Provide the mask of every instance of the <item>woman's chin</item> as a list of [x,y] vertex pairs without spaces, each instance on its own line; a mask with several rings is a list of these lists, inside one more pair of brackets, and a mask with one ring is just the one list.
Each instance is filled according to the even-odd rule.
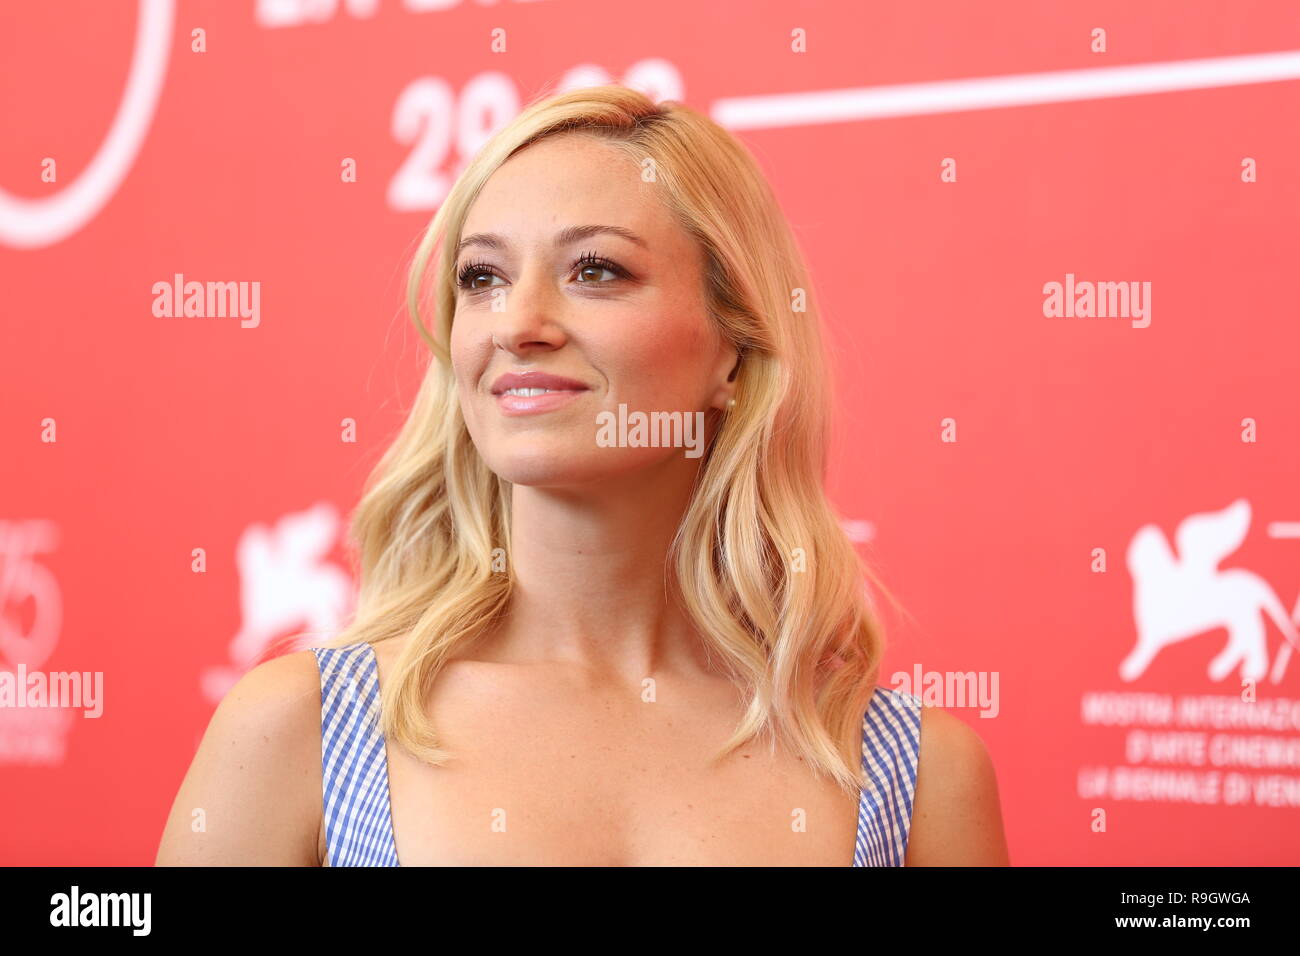
[[631,473],[654,465],[657,455],[643,455],[640,449],[588,449],[584,456],[547,455],[511,456],[507,459],[489,462],[493,472],[512,484],[538,488],[578,488],[625,477]]

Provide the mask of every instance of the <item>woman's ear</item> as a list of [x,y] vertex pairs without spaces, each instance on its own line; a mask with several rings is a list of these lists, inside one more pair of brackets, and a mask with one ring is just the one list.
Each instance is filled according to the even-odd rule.
[[719,384],[710,403],[712,407],[723,410],[727,409],[729,400],[735,395],[735,384],[741,365],[741,354],[734,348],[727,348],[718,368],[719,375],[721,370],[730,366],[725,382]]

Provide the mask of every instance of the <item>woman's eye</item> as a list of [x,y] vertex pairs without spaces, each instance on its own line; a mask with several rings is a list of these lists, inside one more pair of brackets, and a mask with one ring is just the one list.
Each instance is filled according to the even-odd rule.
[[[608,267],[603,265],[593,263],[585,265],[579,268],[578,272],[579,280],[588,284],[597,283],[610,280],[599,280],[599,274],[603,272],[609,273],[612,279],[619,278],[618,274]],[[594,273],[595,278],[582,278]]]
[[[612,277],[617,278],[614,273],[614,269],[608,268],[607,265],[585,265],[580,269],[577,270],[578,278],[594,272],[599,276],[599,273],[606,272],[610,273]],[[599,277],[589,281],[599,281]]]
[[[460,284],[465,288],[471,290],[475,290],[490,287],[490,280],[496,278],[495,274],[481,269],[473,269],[464,273]],[[482,283],[478,280],[484,279],[488,279],[489,283]]]

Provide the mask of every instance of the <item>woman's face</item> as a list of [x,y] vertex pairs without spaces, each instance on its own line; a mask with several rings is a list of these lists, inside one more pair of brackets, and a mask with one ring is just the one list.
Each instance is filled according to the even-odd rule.
[[[544,487],[584,484],[677,460],[698,461],[700,447],[632,447],[635,437],[609,448],[608,438],[619,439],[620,404],[630,425],[635,413],[678,412],[684,426],[694,429],[702,412],[723,408],[733,386],[726,380],[737,358],[707,314],[704,297],[704,253],[661,203],[656,182],[644,182],[636,162],[590,136],[566,134],[539,141],[513,156],[491,176],[468,212],[456,265],[459,285],[451,334],[451,354],[464,418],[477,449],[493,472],[514,483]],[[540,396],[502,394],[511,385],[554,389]]]

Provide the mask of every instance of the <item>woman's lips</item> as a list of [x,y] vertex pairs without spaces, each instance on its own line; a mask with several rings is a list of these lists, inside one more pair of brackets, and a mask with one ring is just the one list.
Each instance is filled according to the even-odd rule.
[[543,413],[565,406],[575,400],[587,390],[583,389],[549,391],[534,395],[517,395],[506,392],[496,395],[497,405],[505,416],[518,416]]
[[[527,369],[520,372],[509,372],[498,377],[492,385],[492,391],[503,414],[510,416],[535,414],[550,411],[568,404],[589,389],[582,382],[536,369]],[[538,394],[510,394],[516,392],[538,392]]]

